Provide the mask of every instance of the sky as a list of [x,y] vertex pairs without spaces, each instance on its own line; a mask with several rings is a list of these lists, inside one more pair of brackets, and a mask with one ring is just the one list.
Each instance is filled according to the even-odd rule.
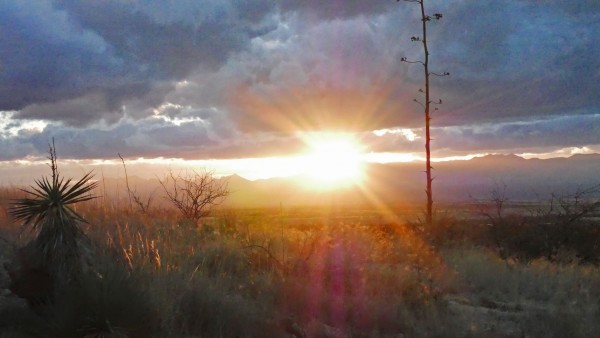
[[[303,152],[308,135],[337,133],[352,137],[371,157],[391,161],[424,156],[423,109],[413,101],[423,86],[422,67],[401,62],[402,56],[412,60],[422,59],[422,46],[409,39],[420,34],[419,7],[414,3],[390,0],[181,0],[177,1],[109,0],[35,0],[0,2],[0,169],[46,159],[49,142],[54,138],[59,158],[84,163],[109,163],[121,156],[142,163],[193,160],[241,167],[256,166],[247,159],[266,158],[263,169],[271,160]],[[600,152],[600,0],[533,0],[511,1],[483,0],[432,0],[425,3],[429,14],[442,13],[442,20],[429,22],[428,39],[431,71],[451,73],[449,77],[432,77],[432,99],[444,101],[432,115],[433,158],[461,158],[490,153],[514,153],[529,157],[547,157]]]

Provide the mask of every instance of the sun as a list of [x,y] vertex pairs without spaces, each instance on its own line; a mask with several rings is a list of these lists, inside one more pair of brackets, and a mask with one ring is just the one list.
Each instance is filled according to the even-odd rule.
[[359,183],[363,178],[364,172],[363,168],[364,162],[364,154],[362,150],[363,147],[350,135],[343,133],[316,133],[305,135],[303,138],[307,146],[306,154],[303,156],[302,173],[311,180],[323,186],[338,186],[344,184]]

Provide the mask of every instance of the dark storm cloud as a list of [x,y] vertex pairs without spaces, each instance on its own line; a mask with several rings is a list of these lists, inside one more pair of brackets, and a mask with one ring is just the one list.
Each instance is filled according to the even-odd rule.
[[372,0],[368,1],[360,0],[332,0],[328,1],[316,0],[282,0],[278,2],[283,11],[288,11],[308,13],[324,19],[331,19],[351,17],[362,15],[370,15],[382,13],[388,10],[394,6],[394,1],[384,0]]
[[555,148],[568,147],[577,147],[600,144],[600,114],[589,114],[585,115],[568,115],[541,120],[517,122],[499,124],[477,125],[454,127],[437,128],[432,131],[435,136],[435,146],[439,149],[474,151],[491,151],[506,150],[513,153],[517,152],[521,149],[535,147]]
[[[18,159],[27,155],[42,156],[47,152],[49,142],[54,138],[61,157],[65,158],[82,159],[92,158],[113,159],[117,157],[117,153],[130,154],[135,157],[157,157],[161,156],[178,157],[177,152],[193,147],[200,151],[204,147],[214,144],[196,123],[185,123],[176,128],[167,124],[145,124],[141,126],[137,123],[123,123],[108,130],[90,128],[83,130],[75,128],[67,128],[55,125],[49,125],[43,132],[32,135],[21,135],[12,139],[3,139],[7,147],[18,144],[20,150],[9,153],[2,153],[2,160]],[[161,136],[161,143],[148,136]],[[177,144],[177,148],[172,147],[173,143]],[[21,153],[26,150],[29,153]]]
[[441,114],[441,122],[447,124],[471,123],[477,121],[493,121],[499,119],[518,119],[524,117],[567,114],[571,111],[586,109],[591,113],[596,112],[600,104],[600,97],[597,92],[600,74],[597,70],[600,66],[600,34],[600,6],[594,1],[588,4],[559,1],[537,2],[508,2],[464,1],[455,6],[450,6],[442,29],[434,29],[433,48],[440,57],[435,63],[452,72],[452,77],[441,81],[437,88],[448,103],[446,115]]
[[[49,143],[54,140],[62,158],[79,159],[116,159],[118,152],[130,158],[142,157],[151,158],[159,157],[192,159],[205,158],[227,159],[232,158],[284,155],[291,151],[300,150],[302,144],[300,140],[287,135],[268,133],[245,135],[235,130],[223,112],[216,109],[200,109],[171,105],[163,105],[154,111],[154,116],[134,121],[129,118],[107,128],[90,127],[80,128],[54,123],[47,125],[43,131],[28,130],[18,122],[8,123],[0,130],[0,161],[20,159],[28,156],[43,157],[47,152]],[[9,135],[17,130],[16,135]]]
[[[451,76],[446,78],[432,78],[432,92],[434,100],[443,99],[444,103],[435,114],[436,125],[450,125],[510,121],[566,114],[576,111],[596,112],[600,105],[600,96],[596,94],[600,79],[600,34],[600,11],[591,2],[586,12],[581,5],[570,7],[562,1],[533,2],[463,1],[433,1],[429,3],[430,13],[443,12],[445,18],[429,25],[431,69],[438,72],[450,71]],[[422,70],[420,66],[398,62],[402,55],[414,60],[420,58],[420,43],[410,43],[410,37],[420,33],[415,3],[393,2],[385,11],[377,9],[364,11],[365,15],[353,16],[347,12],[333,18],[325,15],[308,21],[302,16],[286,18],[286,28],[293,32],[280,38],[273,32],[267,42],[277,42],[267,48],[256,48],[240,59],[248,73],[243,79],[243,91],[230,96],[238,98],[239,124],[244,128],[282,129],[335,127],[349,129],[381,128],[394,126],[417,127],[422,124],[422,109],[411,101],[419,96],[417,89],[422,87]],[[329,13],[338,2],[325,2],[321,5],[309,1],[283,7],[299,10]]]
[[142,98],[146,98],[151,91],[145,86],[134,86],[127,88],[119,88],[122,90],[106,89],[91,90],[79,96],[72,98],[60,100],[54,102],[36,103],[28,105],[18,112],[18,117],[25,119],[44,119],[57,121],[61,121],[69,125],[82,127],[90,121],[103,120],[111,125],[116,122],[123,116],[124,110],[123,103],[125,99]]
[[[422,68],[398,61],[404,56],[414,60],[420,57],[420,44],[410,43],[410,36],[419,35],[418,5],[402,1],[384,0],[365,1],[267,0],[96,1],[42,0],[33,2],[4,2],[0,4],[0,110],[16,110],[12,120],[43,119],[52,123],[40,135],[26,134],[1,138],[2,157],[15,158],[29,154],[43,155],[52,136],[62,137],[68,145],[63,151],[73,157],[113,157],[118,152],[142,156],[226,157],[277,154],[302,147],[290,132],[300,129],[349,129],[361,131],[391,127],[416,128],[422,127],[422,109],[412,101],[422,83]],[[428,26],[432,71],[450,71],[451,77],[431,79],[433,99],[443,98],[444,104],[434,114],[438,149],[498,149],[503,147],[598,144],[598,130],[591,127],[600,109],[600,57],[600,4],[597,0],[561,1],[432,0],[427,3],[430,13],[443,12],[443,19]],[[366,137],[376,150],[422,151],[422,140],[411,142],[398,133],[379,138]]]
[[398,113],[404,105],[398,98],[403,96],[408,104],[412,99],[407,92],[399,92],[397,86],[404,83],[402,74],[406,69],[398,67],[398,45],[389,45],[390,35],[396,39],[400,34],[397,30],[390,31],[386,18],[374,18],[357,17],[347,20],[322,21],[307,28],[301,18],[291,18],[283,25],[269,34],[256,40],[252,50],[236,58],[236,63],[244,66],[243,81],[230,96],[239,126],[247,130],[261,129],[292,130],[337,128],[359,130],[395,125],[400,121],[407,120],[407,115]]
[[[130,99],[138,99],[150,91],[157,82],[181,79],[198,66],[215,70],[225,62],[230,53],[243,49],[252,37],[263,33],[269,26],[263,22],[272,5],[267,1],[258,1],[250,7],[239,1],[198,1],[151,3],[115,1],[68,1],[4,2],[0,7],[0,36],[2,68],[0,75],[0,110],[23,110],[17,114],[16,118],[42,118],[80,125],[99,119],[114,123],[123,114],[122,107]],[[86,105],[98,105],[90,110],[82,109]]]
[[[497,152],[506,153],[537,152],[551,151],[562,148],[591,146],[600,144],[600,114],[573,114],[537,120],[522,121],[502,123],[494,123],[441,127],[433,127],[431,131],[433,139],[433,150],[439,156],[462,155],[472,153],[493,153]],[[399,131],[376,135],[372,133],[363,133],[360,137],[361,142],[367,146],[369,151],[378,152],[409,152],[418,153],[422,152],[424,145],[423,128],[412,130],[416,135],[416,139],[408,139],[406,135]]]
[[139,2],[62,0],[57,2],[57,7],[66,11],[75,23],[84,29],[95,32],[114,48],[117,55],[123,60],[130,63],[131,71],[155,78],[180,78],[186,75],[200,63],[213,67],[219,66],[230,52],[242,48],[251,36],[255,34],[250,26],[243,25],[245,13],[236,12],[228,1],[182,2],[169,2],[144,4]]
[[118,62],[110,52],[106,50],[107,46],[101,38],[92,32],[78,31],[74,33],[65,14],[55,11],[49,2],[1,2],[0,7],[0,58],[2,65],[0,76],[0,109],[6,110],[22,108],[31,103],[47,102],[65,97],[74,97],[83,93],[89,88],[98,85],[119,73]]

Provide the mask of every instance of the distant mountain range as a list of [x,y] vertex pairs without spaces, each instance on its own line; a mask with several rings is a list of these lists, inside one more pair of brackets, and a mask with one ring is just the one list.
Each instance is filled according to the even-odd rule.
[[[538,200],[546,197],[553,193],[562,194],[600,184],[600,154],[575,155],[568,158],[538,159],[525,159],[515,155],[490,155],[463,161],[453,161],[434,163],[434,199],[438,202],[446,202],[450,203],[471,201],[475,198],[488,198],[495,185],[506,186],[506,195],[512,200]],[[335,189],[327,189],[298,177],[264,179],[252,181],[236,175],[226,177],[231,193],[224,205],[237,208],[323,205],[364,204],[381,203],[391,205],[402,203],[419,203],[425,199],[424,186],[424,163],[369,164],[366,168],[366,180],[360,185],[348,186]],[[148,180],[130,177],[130,186],[141,195],[151,193],[160,194],[161,190],[157,180]],[[125,185],[122,180],[106,180],[107,195],[118,194],[123,198]]]

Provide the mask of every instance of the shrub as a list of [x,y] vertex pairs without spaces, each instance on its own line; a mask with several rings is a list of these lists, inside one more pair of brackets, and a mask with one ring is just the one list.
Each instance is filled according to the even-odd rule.
[[90,183],[91,173],[86,174],[78,181],[71,184],[72,179],[65,180],[61,178],[57,168],[55,149],[53,144],[50,148],[50,166],[52,173],[51,180],[45,177],[36,181],[36,185],[25,191],[30,197],[19,199],[12,206],[11,213],[15,219],[32,228],[35,235],[30,247],[33,251],[26,254],[33,256],[38,255],[41,260],[38,265],[24,268],[43,269],[48,269],[55,282],[68,282],[75,279],[81,268],[81,259],[86,238],[79,224],[87,222],[69,206],[95,198],[89,194],[95,187],[97,183]]
[[112,263],[105,257],[101,261],[96,263],[97,272],[89,272],[82,275],[78,282],[61,288],[56,291],[56,298],[54,302],[45,306],[40,314],[45,320],[44,330],[54,337],[99,337],[103,336],[136,338],[149,337],[159,330],[158,314],[154,309],[153,303],[142,276],[135,272],[130,273],[122,266]]
[[255,303],[239,295],[224,292],[222,288],[213,286],[206,278],[195,278],[177,298],[173,311],[170,331],[174,333],[207,337],[257,337],[274,336],[272,331],[277,329],[269,324],[266,319],[269,317],[266,312]]

